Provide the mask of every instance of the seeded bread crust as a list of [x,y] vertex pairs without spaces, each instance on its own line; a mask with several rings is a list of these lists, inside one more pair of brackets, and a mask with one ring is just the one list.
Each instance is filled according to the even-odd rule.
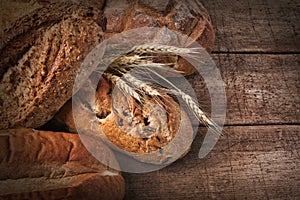
[[[123,199],[125,191],[125,183],[120,173],[102,164],[91,155],[82,144],[78,134],[40,131],[29,129],[22,128],[16,129],[0,130],[0,142],[1,146],[0,159],[2,162],[0,164],[0,199],[101,199],[105,200],[110,199]],[[100,161],[106,164],[117,163],[112,153],[101,141],[92,139],[86,140],[96,145],[99,151],[97,153],[102,154],[104,159]]]
[[91,7],[87,7],[83,5],[67,3],[53,3],[42,7],[27,15],[19,20],[10,28],[6,29],[4,34],[0,38],[0,54],[1,58],[0,65],[0,129],[15,127],[39,127],[51,119],[54,115],[72,95],[72,90],[76,74],[83,60],[93,47],[102,41],[104,21],[101,12]]

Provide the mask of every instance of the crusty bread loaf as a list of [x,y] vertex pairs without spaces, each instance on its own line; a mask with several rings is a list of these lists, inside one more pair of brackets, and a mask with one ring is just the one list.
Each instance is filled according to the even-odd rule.
[[36,127],[40,126],[52,118],[57,111],[72,95],[72,90],[76,74],[83,60],[92,48],[102,41],[103,29],[104,20],[100,11],[91,7],[87,7],[83,5],[67,3],[55,3],[51,4],[47,4],[31,13],[18,20],[12,27],[5,29],[3,34],[0,37],[0,55],[1,59],[0,64],[0,129],[15,127]]
[[[151,27],[165,27],[188,36],[193,40],[197,41],[199,44],[209,52],[211,52],[213,48],[215,40],[215,33],[208,13],[199,0],[137,0],[132,1],[122,0],[107,0],[103,11],[107,21],[105,37],[108,38],[117,33],[121,33],[123,31],[146,26]],[[197,70],[188,62],[181,58],[179,58],[174,68],[186,75],[191,74]]]
[[[81,92],[86,99],[82,102],[78,99],[73,99],[73,106],[70,100],[44,128],[49,129],[56,127],[62,130],[78,133],[90,134],[104,141],[113,148],[123,153],[128,154],[140,161],[155,164],[161,164],[165,162],[174,161],[187,153],[193,139],[193,131],[190,120],[185,112],[175,100],[162,91],[160,91],[162,96],[156,99],[144,96],[144,103],[140,104],[132,97],[125,94],[117,88],[112,86],[105,78],[101,77],[97,89],[95,101],[91,101],[93,98],[86,97],[87,92],[83,89]],[[77,120],[74,121],[73,112]],[[145,154],[140,157],[139,154]]]
[[165,26],[171,29],[182,33],[189,36],[193,39],[196,40],[205,48],[210,52],[213,48],[215,37],[213,27],[209,15],[199,0],[167,0],[163,1],[157,0],[137,0],[133,1],[121,0],[107,0],[104,9],[104,15],[107,19],[106,34],[106,38],[114,34],[127,30],[146,26],[153,27],[160,27]]
[[[0,155],[0,199],[101,199],[105,200],[110,199],[114,200],[123,198],[125,189],[124,184],[124,180],[119,172],[109,168],[98,161],[86,150],[77,134],[39,131],[21,128],[22,129],[10,129],[0,131],[0,144],[1,148]],[[115,162],[113,153],[99,141],[91,139],[90,142],[98,146],[98,153],[102,154],[107,160],[100,160],[105,164],[109,164],[106,162]]]
[[[1,58],[0,65],[0,129],[16,127],[29,127],[36,128],[46,123],[72,95],[72,89],[75,75],[83,60],[90,50],[105,38],[120,32],[134,28],[148,26],[166,27],[183,33],[198,41],[201,45],[209,51],[212,49],[214,41],[214,32],[207,12],[197,0],[185,1],[174,0],[162,1],[157,0],[153,1],[144,0],[134,1],[118,0],[120,1],[109,0],[105,2],[92,0],[84,1],[58,0],[52,1],[42,0],[21,3],[25,9],[21,9],[18,3],[3,3],[5,12],[1,13],[3,17],[1,28],[5,28],[0,34],[0,54]],[[174,67],[185,74],[190,74],[196,70],[181,58]],[[14,8],[6,9],[14,5],[22,17],[15,22],[17,14],[12,14],[12,17],[3,15]]]

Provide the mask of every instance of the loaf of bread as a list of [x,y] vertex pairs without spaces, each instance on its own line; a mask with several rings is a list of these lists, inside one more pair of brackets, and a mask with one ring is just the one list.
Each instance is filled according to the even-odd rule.
[[[94,103],[91,97],[86,97],[87,92],[84,90],[80,91],[86,98],[83,102],[78,99],[73,99],[73,107],[70,100],[44,128],[52,129],[55,127],[61,130],[77,133],[92,135],[104,141],[114,149],[133,157],[139,161],[154,164],[163,164],[166,162],[171,162],[185,155],[189,149],[193,139],[193,129],[189,118],[186,113],[175,100],[164,92],[160,90],[161,96],[154,99],[145,95],[143,104],[139,104],[132,96],[127,95],[101,76]],[[75,116],[75,122],[73,113]]]
[[164,26],[168,28],[182,33],[197,41],[210,52],[214,45],[215,36],[212,24],[209,16],[206,10],[200,2],[199,0],[167,0],[163,1],[157,0],[139,0],[135,1],[119,0],[107,0],[103,10],[104,15],[107,19],[106,32],[106,37],[109,37],[114,34],[131,29],[147,26],[150,27],[162,27]]
[[21,128],[17,129],[0,130],[0,144],[1,148],[0,155],[0,199],[96,199],[111,200],[123,199],[125,190],[124,181],[120,173],[106,166],[110,162],[115,162],[113,153],[99,141],[91,139],[89,141],[98,147],[98,154],[102,155],[101,163],[90,154],[82,144],[78,134],[38,131],[30,129]]
[[[214,33],[209,16],[201,4],[197,0],[189,1],[170,0],[166,1],[150,1],[146,0],[134,1],[118,0],[120,1],[109,0],[105,2],[92,0],[84,1],[54,0],[56,1],[37,0],[26,3],[22,2],[23,10],[18,5],[20,1],[14,4],[10,2],[4,4],[1,10],[6,11],[1,13],[2,19],[1,27],[5,29],[0,34],[0,54],[1,58],[0,65],[0,129],[19,127],[29,127],[36,128],[44,124],[51,119],[67,100],[71,98],[74,79],[79,68],[86,55],[102,40],[122,31],[145,26],[166,27],[183,33],[198,41],[201,45],[209,51],[212,49],[214,41]],[[195,71],[193,67],[182,59],[178,59],[175,69],[185,74],[189,74]],[[16,20],[18,14],[10,12],[11,17],[3,15],[11,10],[14,5],[22,18]]]
[[52,4],[47,4],[16,21],[10,28],[5,29],[3,34],[0,37],[0,54],[1,58],[0,65],[0,129],[15,127],[39,127],[52,118],[59,109],[72,95],[72,90],[76,74],[83,60],[92,48],[102,41],[104,21],[100,11],[91,7],[87,7],[83,5],[68,3],[54,3]]
[[[117,33],[136,28],[145,27],[165,27],[183,34],[198,42],[201,46],[209,52],[211,52],[213,48],[215,40],[215,33],[208,13],[199,0],[138,0],[134,1],[120,0],[107,0],[103,10],[107,22],[105,34],[105,38],[108,38]],[[179,58],[176,62],[175,69],[182,72],[182,74],[187,75],[196,71],[194,67],[183,59]]]

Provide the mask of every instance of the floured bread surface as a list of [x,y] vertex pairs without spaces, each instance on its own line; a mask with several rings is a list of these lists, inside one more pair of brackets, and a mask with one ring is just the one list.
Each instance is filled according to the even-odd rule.
[[99,148],[97,153],[103,155],[101,162],[95,159],[86,149],[81,142],[79,135],[76,134],[40,131],[29,129],[22,128],[18,129],[10,129],[0,131],[0,142],[1,146],[0,157],[0,199],[106,199],[123,199],[125,187],[123,178],[118,171],[108,168],[106,165],[116,161],[111,151],[99,140],[89,139],[88,141]]
[[59,109],[72,95],[72,89],[77,72],[83,60],[92,48],[102,41],[103,29],[103,19],[100,11],[91,7],[87,7],[83,5],[67,3],[56,3],[52,4],[48,4],[23,17],[14,24],[11,28],[7,28],[4,33],[0,38],[1,45],[0,52],[1,59],[0,64],[0,129],[23,126],[28,127],[39,127],[53,117]]

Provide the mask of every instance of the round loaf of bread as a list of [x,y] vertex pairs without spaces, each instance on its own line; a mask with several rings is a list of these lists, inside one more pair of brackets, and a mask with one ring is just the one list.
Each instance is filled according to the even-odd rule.
[[85,96],[91,93],[84,90],[80,91],[84,97],[84,100],[79,99],[73,99],[73,106],[70,100],[44,128],[49,129],[56,127],[61,130],[77,133],[93,135],[104,141],[115,150],[128,155],[142,162],[160,165],[173,162],[187,153],[193,140],[193,129],[189,118],[186,113],[174,99],[164,92],[160,91],[161,95],[154,99],[145,95],[142,104],[138,102],[131,96],[126,94],[106,80],[101,76],[94,99],[92,96]]
[[[213,48],[215,40],[215,33],[208,13],[199,0],[137,0],[132,1],[122,0],[107,0],[103,10],[104,15],[107,21],[105,34],[105,38],[108,38],[117,33],[120,33],[131,29],[143,27],[166,27],[171,30],[176,31],[191,38],[191,40],[197,41],[207,52],[211,52]],[[181,58],[179,58],[174,68],[175,70],[180,71],[185,75],[191,74],[197,70],[188,62]]]
[[98,149],[97,154],[103,158],[101,162],[94,158],[87,150],[82,143],[78,134],[38,131],[30,129],[21,128],[17,129],[0,130],[0,142],[1,146],[0,157],[0,199],[97,199],[110,200],[123,199],[125,191],[125,184],[123,178],[118,171],[109,168],[106,165],[113,163],[116,167],[117,163],[112,153],[101,141],[86,137],[85,140],[91,142]]
[[163,1],[157,0],[137,0],[133,1],[121,0],[107,0],[103,9],[104,15],[107,20],[106,31],[106,38],[113,34],[120,33],[127,30],[146,26],[151,27],[162,27],[164,26],[168,28],[182,33],[197,41],[206,49],[210,52],[214,46],[215,34],[208,13],[199,0],[167,0]]

